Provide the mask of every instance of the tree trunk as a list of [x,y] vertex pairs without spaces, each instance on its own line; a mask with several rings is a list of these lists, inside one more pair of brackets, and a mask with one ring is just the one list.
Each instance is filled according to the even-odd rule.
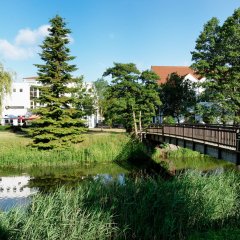
[[103,131],[103,127],[102,114],[102,108],[100,106],[100,110],[101,124],[101,131]]
[[136,117],[135,112],[136,111],[132,110],[133,118],[134,126],[134,130],[135,136],[136,138],[138,133],[137,128]]
[[142,141],[142,125],[141,114],[141,110],[139,113],[139,124],[140,138],[141,143]]

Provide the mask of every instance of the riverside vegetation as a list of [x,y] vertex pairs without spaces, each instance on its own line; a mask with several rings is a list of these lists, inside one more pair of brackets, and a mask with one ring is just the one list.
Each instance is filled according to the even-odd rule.
[[[159,174],[147,175],[142,173],[133,175],[126,179],[124,183],[98,181],[89,180],[71,188],[61,187],[49,193],[39,193],[33,196],[31,203],[27,208],[14,208],[7,212],[0,212],[0,239],[6,240],[11,239],[37,240],[86,239],[229,239],[237,239],[240,233],[239,229],[240,211],[240,197],[239,174],[233,171],[211,174],[195,171],[188,171],[178,175],[169,175],[163,178]],[[158,148],[153,148],[132,140],[126,133],[93,133],[85,134],[85,142],[68,151],[42,151],[26,147],[30,140],[23,135],[2,131],[0,135],[0,164],[4,167],[27,168],[45,166],[74,166],[86,162],[115,162],[129,169],[142,169],[137,165],[147,160],[168,170],[173,163],[176,169],[178,160],[183,160],[186,165],[191,158],[193,162],[212,162],[209,168],[213,167],[214,161],[194,152],[182,149],[175,151],[163,151]],[[200,160],[194,160],[197,156]],[[183,169],[179,164],[178,168]],[[203,167],[200,163],[199,168]]]
[[130,137],[125,134],[117,133],[107,133],[85,134],[84,137],[85,138],[84,142],[77,145],[71,149],[58,151],[59,150],[48,150],[50,151],[38,150],[27,146],[31,140],[23,135],[18,135],[8,132],[2,132],[0,139],[0,163],[1,167],[5,167],[24,168],[40,166],[70,166],[88,162],[110,162],[116,160],[120,152],[123,160],[127,160],[132,153],[147,151],[143,144],[135,144],[132,142]]
[[231,173],[207,176],[196,172],[192,172],[175,177],[171,180],[163,180],[159,177],[154,179],[150,177],[129,179],[122,185],[115,183],[103,184],[100,180],[96,182],[87,182],[71,190],[63,187],[48,195],[38,194],[33,197],[31,205],[26,209],[21,208],[12,210],[8,212],[0,213],[1,239],[23,239],[27,240],[48,239],[54,240],[93,239],[237,239],[240,231],[239,175]]

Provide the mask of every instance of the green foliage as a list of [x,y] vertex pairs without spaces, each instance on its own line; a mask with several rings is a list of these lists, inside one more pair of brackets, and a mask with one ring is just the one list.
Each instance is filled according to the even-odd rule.
[[[196,41],[195,51],[192,52],[192,59],[194,63],[192,66],[200,75],[206,77],[207,79],[202,85],[207,91],[201,96],[200,101],[212,102],[211,111],[213,115],[221,118],[221,122],[225,123],[228,121],[233,121],[236,123],[240,122],[240,74],[239,76],[240,68],[239,62],[240,46],[240,7],[234,11],[232,16],[228,17],[221,27],[217,18],[213,18],[205,24],[203,30]],[[208,109],[205,107],[204,112]]]
[[159,76],[153,72],[148,70],[146,70],[141,73],[140,78],[139,77],[140,81],[141,92],[139,100],[138,99],[139,110],[142,114],[142,122],[143,126],[147,126],[148,124],[152,122],[152,118],[157,115],[158,107],[162,104],[160,100],[158,92],[159,88],[157,82],[159,78]]
[[3,65],[0,62],[0,113],[2,110],[2,102],[3,98],[7,93],[8,95],[11,91],[12,80],[14,73],[10,72],[5,70]]
[[32,146],[41,149],[63,149],[71,146],[72,143],[77,143],[82,141],[81,133],[84,131],[84,122],[80,118],[85,113],[78,107],[79,99],[75,97],[79,90],[77,86],[79,79],[73,79],[70,73],[77,69],[75,65],[71,65],[67,63],[75,58],[69,55],[69,49],[67,45],[69,42],[68,35],[72,32],[66,28],[66,24],[60,16],[57,16],[50,20],[51,25],[49,29],[49,34],[46,38],[41,46],[42,52],[40,55],[45,64],[36,64],[38,71],[38,81],[43,85],[39,88],[41,92],[39,99],[36,100],[42,105],[33,112],[41,117],[33,122],[33,128],[28,132],[33,138],[33,142]]
[[239,201],[239,174],[231,172],[218,175],[209,175],[198,172],[189,172],[166,182],[160,178],[153,179],[149,177],[130,179],[126,179],[123,185],[111,182],[107,184],[100,180],[82,184],[77,188],[70,190],[63,188],[57,190],[49,195],[39,194],[34,197],[30,206],[26,209],[17,209],[7,212],[0,213],[0,223],[2,230],[0,234],[5,234],[5,239],[29,239],[33,240],[42,239],[47,239],[51,240],[60,239],[144,239],[198,239],[206,233],[207,239],[211,239],[209,234],[214,231],[216,236],[226,236],[226,239],[233,239],[231,233],[235,236],[239,233],[240,208]]
[[[209,124],[216,124],[218,123],[218,119],[221,114],[221,108],[215,104],[214,104],[210,102],[200,102],[196,104],[196,113],[200,116],[202,116],[202,119],[204,123]],[[202,99],[207,99],[208,94],[208,90],[206,89],[204,93],[202,93],[201,98],[200,96],[199,101],[204,100]],[[207,97],[204,97],[205,96]]]
[[108,82],[103,78],[99,78],[101,79],[97,79],[94,83],[94,84],[96,91],[98,99],[102,100],[103,98],[104,100],[104,95],[106,90],[108,86]]
[[166,116],[165,118],[164,116],[163,123],[166,124],[175,124],[175,120],[174,117],[170,116]]
[[12,128],[9,126],[4,126],[0,125],[0,131],[8,131]]
[[101,121],[103,121],[103,117],[106,112],[106,111],[108,104],[107,100],[105,98],[105,93],[107,89],[108,85],[108,83],[104,78],[100,78],[93,83],[96,90],[96,94],[97,104],[99,112],[101,119]]
[[167,81],[167,82],[161,85],[160,93],[160,97],[163,103],[161,108],[164,116],[172,116],[177,118],[178,122],[180,121],[180,116],[185,116],[189,114],[189,110],[194,106],[195,106],[196,100],[196,95],[194,89],[194,87],[190,80],[186,79],[187,80],[184,80],[184,76],[180,76],[173,72]]
[[76,78],[73,79],[75,83],[76,90],[74,91],[76,92],[71,95],[75,97],[75,105],[74,105],[78,111],[77,114],[79,118],[82,118],[84,116],[88,116],[94,114],[96,111],[94,89],[83,82],[83,76]]
[[153,116],[155,116],[157,108],[161,103],[157,91],[158,87],[156,81],[159,77],[154,73],[150,71],[144,71],[140,73],[135,64],[131,63],[127,64],[118,63],[114,63],[114,67],[107,69],[103,75],[112,77],[112,81],[110,85],[107,89],[105,96],[108,103],[106,114],[107,119],[111,118],[113,122],[120,123],[126,128],[127,132],[131,132],[136,127],[135,123],[140,122],[144,125],[150,123]]

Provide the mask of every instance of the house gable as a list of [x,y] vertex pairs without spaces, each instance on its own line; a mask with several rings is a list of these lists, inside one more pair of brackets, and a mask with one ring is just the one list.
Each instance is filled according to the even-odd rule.
[[200,78],[190,67],[186,66],[151,66],[151,70],[156,73],[159,77],[158,84],[162,84],[166,82],[171,74],[173,73],[177,73],[180,76],[184,76],[186,80],[187,79],[188,79],[194,82],[198,81]]

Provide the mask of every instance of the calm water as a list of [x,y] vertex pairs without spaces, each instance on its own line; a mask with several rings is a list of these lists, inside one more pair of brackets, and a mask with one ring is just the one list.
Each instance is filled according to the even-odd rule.
[[[141,165],[134,163],[129,164],[99,163],[92,163],[73,167],[35,168],[26,170],[6,169],[0,169],[0,210],[6,211],[15,206],[25,206],[30,202],[31,196],[39,192],[47,192],[61,185],[73,186],[83,181],[94,180],[101,178],[101,181],[106,183],[110,181],[117,181],[121,184],[124,184],[125,177],[134,171],[146,171],[149,167],[146,163]],[[221,174],[226,169],[234,166],[224,161],[214,160],[206,160],[200,159],[188,160],[182,159],[163,160],[165,161],[169,161],[169,169],[174,168],[175,173],[191,168],[198,169],[202,171],[207,171]],[[149,173],[151,174],[153,169],[157,169],[160,167],[155,163],[150,165],[150,169]],[[196,163],[193,165],[193,160]]]
[[28,204],[32,195],[33,195],[40,191],[43,192],[50,191],[55,188],[62,185],[66,185],[73,186],[77,184],[82,181],[86,181],[90,179],[96,180],[97,179],[101,179],[101,181],[107,182],[115,180],[122,184],[124,183],[125,175],[129,172],[116,164],[108,163],[106,164],[96,164],[77,166],[69,168],[70,167],[58,168],[38,168],[25,170],[7,169],[0,169],[0,210],[4,211],[8,210],[14,206],[23,206]]

